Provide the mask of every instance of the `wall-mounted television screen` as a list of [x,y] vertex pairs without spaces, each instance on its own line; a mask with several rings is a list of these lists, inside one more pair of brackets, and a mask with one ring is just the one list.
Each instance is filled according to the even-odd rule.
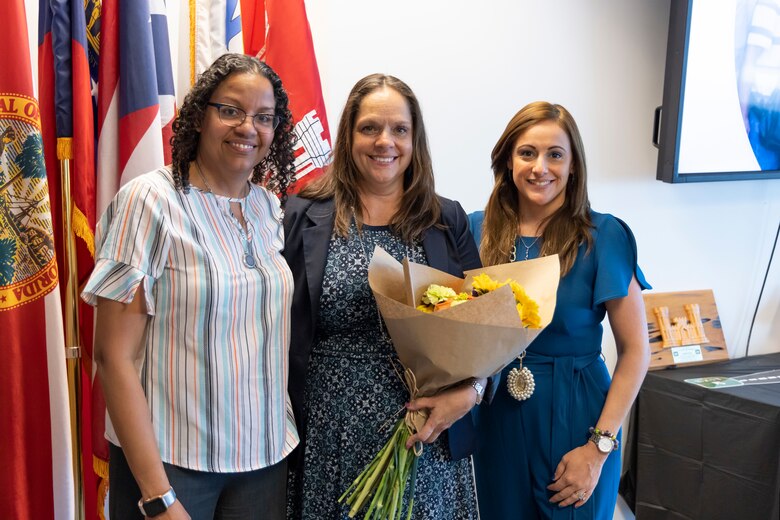
[[673,183],[730,180],[780,178],[780,0],[671,0],[671,5],[663,101],[663,105],[656,110],[653,140],[659,151],[657,179]]

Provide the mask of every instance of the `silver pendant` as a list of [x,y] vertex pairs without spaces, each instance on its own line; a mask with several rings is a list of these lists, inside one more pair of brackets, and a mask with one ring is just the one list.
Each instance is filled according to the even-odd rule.
[[524,401],[531,397],[535,389],[535,384],[532,372],[526,367],[522,367],[522,360],[525,356],[525,352],[520,357],[520,368],[515,368],[511,369],[507,377],[507,388],[510,395],[515,399],[519,401]]
[[254,269],[256,266],[256,261],[254,257],[251,253],[245,253],[244,256],[244,263],[247,268]]

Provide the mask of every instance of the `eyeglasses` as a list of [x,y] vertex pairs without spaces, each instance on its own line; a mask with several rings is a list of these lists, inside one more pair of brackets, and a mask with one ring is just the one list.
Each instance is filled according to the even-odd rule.
[[238,107],[231,105],[211,102],[207,102],[207,106],[215,107],[218,111],[219,118],[221,122],[231,127],[238,127],[243,124],[247,116],[251,116],[255,128],[258,132],[267,133],[273,132],[279,125],[281,117],[278,115],[263,113],[253,114],[249,114],[244,110]]

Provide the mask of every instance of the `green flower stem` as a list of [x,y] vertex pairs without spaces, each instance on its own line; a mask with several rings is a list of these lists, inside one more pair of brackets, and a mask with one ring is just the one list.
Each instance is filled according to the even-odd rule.
[[410,481],[408,487],[410,492],[407,515],[406,520],[410,520],[413,509],[414,503],[414,489],[415,491],[417,473],[419,457],[415,455],[412,458],[412,464]]
[[414,491],[418,462],[418,457],[414,451],[406,449],[405,445],[412,432],[401,418],[396,424],[390,438],[339,499],[340,503],[345,501],[351,507],[348,517],[353,518],[368,503],[364,520],[401,520],[404,507],[404,500],[408,499],[408,505],[406,519],[410,519],[414,501]]
[[370,476],[363,485],[357,500],[350,510],[348,517],[353,518],[362,507],[376,484],[379,476],[385,469],[392,453],[392,442],[396,439],[398,431],[396,430],[390,440],[381,451],[381,457],[375,470],[371,472]]
[[[379,452],[364,470],[353,482],[347,490],[341,496],[338,501],[342,502],[354,489],[361,488],[364,483],[371,475],[380,461],[382,455],[387,448],[387,445]],[[347,499],[347,504],[350,505],[357,499],[358,495],[356,492]]]

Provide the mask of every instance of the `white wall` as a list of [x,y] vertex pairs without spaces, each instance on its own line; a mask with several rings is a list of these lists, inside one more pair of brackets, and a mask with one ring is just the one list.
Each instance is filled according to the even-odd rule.
[[[351,85],[366,74],[379,71],[397,76],[411,85],[421,102],[433,156],[439,193],[460,201],[468,212],[483,208],[492,186],[489,152],[511,116],[528,101],[543,99],[564,104],[575,116],[582,132],[589,166],[589,190],[593,209],[618,215],[632,227],[638,241],[641,266],[656,292],[713,288],[731,357],[744,356],[748,333],[780,216],[780,180],[726,182],[671,185],[655,180],[657,151],[651,144],[653,109],[662,102],[669,0],[551,0],[547,2],[496,0],[478,3],[462,0],[365,0],[306,0],[332,135]],[[780,266],[780,260],[775,260],[761,301],[750,345],[750,355],[780,351]],[[36,70],[38,1],[26,0],[34,72]],[[608,337],[607,360],[614,363],[614,346]],[[170,15],[178,13],[178,3],[168,0]],[[169,23],[173,47],[177,23]]]
[[[748,331],[780,216],[780,180],[726,182],[671,185],[655,180],[657,153],[651,142],[654,107],[661,105],[669,9],[669,1],[552,0],[548,2],[501,0],[477,3],[463,0],[396,0],[392,2],[339,0],[305,0],[318,59],[330,125],[333,133],[348,91],[359,78],[374,71],[394,74],[411,85],[421,102],[433,155],[439,193],[460,201],[468,212],[484,208],[492,182],[488,154],[510,117],[529,100],[544,99],[564,104],[575,116],[583,134],[589,167],[589,191],[594,209],[615,214],[629,223],[638,241],[641,266],[656,292],[713,288],[731,357],[744,355]],[[750,355],[780,351],[780,261],[776,260],[766,287],[751,340]],[[606,348],[610,362],[615,362],[612,338]]]
[[[439,193],[460,201],[468,212],[484,208],[492,182],[488,154],[510,117],[529,100],[545,99],[566,105],[577,119],[585,142],[590,175],[589,190],[594,209],[618,215],[632,227],[638,241],[641,266],[656,292],[713,288],[731,357],[744,355],[749,328],[780,216],[780,180],[701,183],[670,185],[655,180],[657,152],[651,143],[653,109],[661,104],[669,1],[625,0],[551,0],[544,2],[501,0],[478,2],[459,0],[306,0],[332,134],[349,89],[360,77],[373,72],[391,73],[409,83],[421,101],[433,155]],[[750,355],[780,351],[780,262],[776,259],[766,286],[751,340]],[[37,1],[26,0],[35,45]],[[614,364],[614,343],[610,335],[604,347],[609,361]]]
[[[589,190],[593,209],[618,215],[632,227],[638,241],[640,265],[656,292],[713,288],[731,357],[744,355],[748,331],[780,217],[780,180],[727,182],[672,185],[655,180],[657,153],[651,142],[654,107],[661,105],[670,1],[624,0],[551,0],[546,2],[503,0],[477,2],[461,0],[395,0],[391,1],[306,0],[332,135],[350,87],[364,75],[378,71],[395,75],[410,84],[421,102],[434,160],[438,192],[461,202],[467,212],[483,208],[492,186],[489,152],[511,116],[527,102],[543,99],[563,104],[573,113],[583,134],[589,167]],[[752,334],[750,354],[780,352],[780,259],[775,259]],[[608,331],[604,349],[610,366],[615,362],[614,341]],[[621,499],[615,518],[634,518]]]

